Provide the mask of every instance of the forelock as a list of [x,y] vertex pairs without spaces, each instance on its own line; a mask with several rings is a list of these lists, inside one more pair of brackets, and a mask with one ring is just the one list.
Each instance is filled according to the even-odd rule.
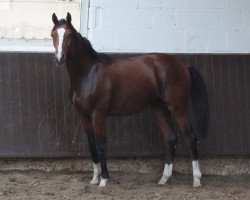
[[53,30],[54,30],[61,26],[68,23],[66,21],[65,19],[62,19],[58,21],[54,26]]

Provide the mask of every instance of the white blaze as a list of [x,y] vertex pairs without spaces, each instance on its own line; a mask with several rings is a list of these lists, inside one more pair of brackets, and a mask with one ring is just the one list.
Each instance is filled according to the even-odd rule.
[[58,42],[59,40],[58,45],[58,49],[56,57],[58,61],[60,61],[62,56],[62,47],[64,36],[65,30],[64,28],[60,28],[56,31],[58,32]]

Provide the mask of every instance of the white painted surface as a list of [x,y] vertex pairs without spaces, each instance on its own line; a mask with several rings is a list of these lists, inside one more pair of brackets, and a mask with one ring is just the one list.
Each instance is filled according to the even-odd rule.
[[33,39],[29,40],[23,39],[0,39],[0,51],[9,52],[54,52],[54,47],[52,41],[53,40],[46,40],[48,39],[43,40],[39,40]]
[[[43,48],[38,48],[32,44],[32,40],[51,40],[50,35],[50,30],[52,25],[51,16],[53,12],[57,13],[58,18],[64,18],[68,10],[72,15],[72,21],[75,26],[84,36],[88,36],[96,50],[106,52],[153,52],[186,53],[250,53],[250,0],[75,0],[71,1],[51,0],[4,0],[0,2],[0,38],[3,39],[14,38],[18,39],[23,38],[27,40],[25,46],[30,43],[28,50],[37,49],[42,49],[50,51],[53,49],[46,46]],[[2,44],[0,40],[0,50],[8,49],[8,46]],[[18,45],[15,49],[12,44],[9,50],[18,49]]]
[[56,13],[59,19],[66,17],[67,12],[71,12],[74,23],[76,29],[79,30],[80,26],[80,6],[81,0],[74,0],[70,1],[68,0],[64,1],[60,0],[4,0],[0,2],[0,39],[18,39],[22,38],[27,39],[51,39],[50,32],[53,26],[53,23],[51,19],[52,14]]
[[[89,16],[89,10],[90,0],[81,0],[81,4],[80,17],[81,15],[80,22],[80,30],[81,34],[85,37],[87,37],[88,30]],[[73,20],[74,22],[74,19]]]
[[246,0],[127,0],[90,0],[88,28],[88,36],[94,46],[98,51],[111,52],[149,52],[192,53],[250,53],[250,1]]
[[67,12],[71,13],[74,20],[75,29],[80,30],[80,12],[81,0],[64,0],[66,1],[58,0],[0,0],[0,51],[49,51],[49,52],[53,51],[53,46],[47,46],[48,41],[51,41],[50,33],[53,26],[53,21],[52,23],[51,17],[54,12],[56,13],[59,19],[66,17]]

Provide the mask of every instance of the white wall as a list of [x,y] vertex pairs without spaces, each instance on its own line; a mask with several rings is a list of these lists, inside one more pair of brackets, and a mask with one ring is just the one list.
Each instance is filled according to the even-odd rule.
[[88,27],[88,38],[92,41],[93,47],[100,51],[111,52],[169,52],[173,53],[177,52],[184,53],[250,53],[250,0],[90,0]]
[[54,51],[52,43],[50,34],[53,24],[51,17],[54,12],[56,13],[59,19],[66,17],[67,12],[71,13],[74,20],[75,29],[80,30],[80,22],[81,0],[0,0],[0,51]]
[[50,34],[50,30],[52,26],[51,15],[55,11],[59,18],[65,17],[67,11],[71,12],[74,26],[90,39],[97,50],[105,52],[143,52],[198,53],[250,53],[250,0],[0,0],[0,51],[54,51],[51,40]]

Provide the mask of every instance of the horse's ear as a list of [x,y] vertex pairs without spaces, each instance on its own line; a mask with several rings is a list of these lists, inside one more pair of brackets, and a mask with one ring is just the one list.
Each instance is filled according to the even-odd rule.
[[52,18],[53,23],[56,24],[58,21],[58,19],[55,13],[53,13]]
[[66,19],[68,23],[71,23],[71,15],[68,11],[67,14]]

